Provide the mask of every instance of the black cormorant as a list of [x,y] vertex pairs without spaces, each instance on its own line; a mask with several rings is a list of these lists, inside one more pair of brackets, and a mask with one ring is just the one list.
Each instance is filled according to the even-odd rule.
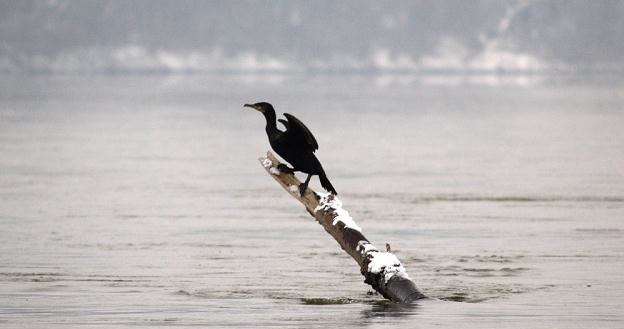
[[287,120],[278,119],[285,126],[286,130],[282,131],[277,128],[275,110],[271,104],[264,102],[252,104],[245,104],[244,107],[250,107],[262,113],[266,119],[266,131],[271,146],[275,152],[292,165],[292,169],[283,164],[277,168],[283,172],[292,174],[296,171],[300,171],[308,175],[304,183],[299,186],[300,195],[303,196],[312,175],[318,175],[322,186],[326,190],[336,195],[338,194],[328,179],[319,161],[316,157],[314,153],[318,148],[317,142],[312,134],[309,130],[299,119],[288,113],[283,113]]

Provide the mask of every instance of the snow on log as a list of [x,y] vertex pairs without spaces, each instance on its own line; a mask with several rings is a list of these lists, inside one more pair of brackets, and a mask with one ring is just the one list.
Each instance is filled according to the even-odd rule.
[[269,151],[266,156],[258,159],[267,172],[288,192],[305,206],[307,210],[357,263],[360,267],[360,271],[365,278],[364,282],[371,285],[374,289],[386,298],[399,303],[410,303],[425,297],[411,280],[402,264],[396,256],[389,252],[380,251],[365,238],[360,227],[356,224],[347,211],[342,208],[342,203],[335,195],[315,192],[308,188],[301,197],[298,187],[301,182],[294,175],[282,173],[276,168],[281,162]]

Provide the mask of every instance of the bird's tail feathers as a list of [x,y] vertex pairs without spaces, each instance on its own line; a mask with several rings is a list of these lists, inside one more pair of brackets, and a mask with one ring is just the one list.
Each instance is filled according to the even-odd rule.
[[328,191],[335,195],[337,195],[338,194],[334,187],[332,185],[324,172],[322,172],[319,176],[320,181],[323,188]]

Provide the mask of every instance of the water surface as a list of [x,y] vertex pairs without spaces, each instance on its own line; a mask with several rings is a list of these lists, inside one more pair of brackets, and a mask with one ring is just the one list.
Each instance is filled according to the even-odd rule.
[[[445,83],[385,77],[326,78],[280,77],[144,77],[4,77],[0,87],[0,325],[7,328],[216,327],[325,328],[330,327],[417,327],[618,328],[624,324],[624,132],[624,88],[616,84],[503,84]],[[268,149],[263,118],[241,104],[263,100],[273,102],[279,112],[294,113],[312,129],[321,147],[317,153],[346,207],[371,241],[380,246],[389,243],[421,290],[433,298],[414,306],[398,306],[370,293],[356,265],[306,212],[269,177],[255,160]],[[315,177],[312,188],[321,188]]]

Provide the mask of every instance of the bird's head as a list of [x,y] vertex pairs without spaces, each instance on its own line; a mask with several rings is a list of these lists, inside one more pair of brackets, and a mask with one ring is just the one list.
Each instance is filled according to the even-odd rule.
[[254,109],[262,113],[267,113],[274,112],[273,106],[269,103],[265,102],[258,102],[260,103],[250,104],[245,104],[244,107],[249,107]]

